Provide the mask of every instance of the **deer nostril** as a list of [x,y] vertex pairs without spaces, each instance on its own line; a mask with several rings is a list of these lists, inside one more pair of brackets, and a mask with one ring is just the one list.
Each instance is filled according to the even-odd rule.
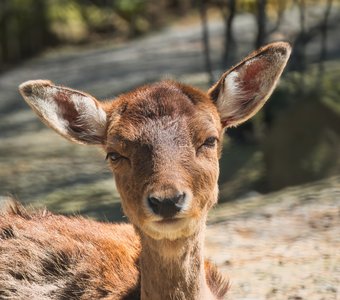
[[150,207],[155,214],[159,214],[159,212],[161,204],[161,200],[159,198],[153,197],[148,197],[148,203]]
[[185,203],[185,193],[180,193],[173,197],[169,198],[160,198],[153,196],[149,196],[147,200],[148,200],[149,207],[151,208],[154,213],[161,216],[165,218],[171,218],[176,214],[181,211]]
[[178,206],[182,207],[184,203],[185,197],[186,196],[185,193],[183,193],[176,195],[173,199],[173,200],[176,205],[177,206]]

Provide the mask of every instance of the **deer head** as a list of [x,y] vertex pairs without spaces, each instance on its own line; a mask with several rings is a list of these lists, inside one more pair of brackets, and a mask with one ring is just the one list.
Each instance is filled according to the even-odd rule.
[[131,92],[122,95],[110,102],[100,102],[88,94],[53,84],[49,81],[41,80],[28,81],[20,85],[20,92],[27,102],[45,123],[67,139],[82,144],[95,144],[103,147],[114,175],[124,211],[130,220],[140,232],[156,240],[165,239],[174,240],[191,236],[199,229],[205,221],[207,212],[217,201],[219,167],[218,162],[220,155],[224,129],[242,123],[254,115],[264,104],[272,92],[287,62],[290,52],[290,46],[286,43],[280,42],[271,44],[253,53],[237,65],[222,75],[219,81],[206,93],[186,85],[171,81],[165,81],[141,87]]

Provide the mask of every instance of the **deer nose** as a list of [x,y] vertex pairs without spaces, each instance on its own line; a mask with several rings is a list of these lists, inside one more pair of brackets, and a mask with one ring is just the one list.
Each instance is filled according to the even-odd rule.
[[175,196],[171,197],[162,198],[154,195],[149,195],[148,200],[147,198],[149,206],[155,214],[163,217],[164,218],[171,218],[173,217],[184,208],[186,193],[177,193]]

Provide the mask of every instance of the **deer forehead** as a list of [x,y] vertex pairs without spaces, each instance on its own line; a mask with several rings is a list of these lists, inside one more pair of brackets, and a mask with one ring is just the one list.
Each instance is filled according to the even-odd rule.
[[155,146],[159,145],[172,144],[183,146],[190,144],[194,140],[200,140],[209,134],[214,135],[218,135],[221,130],[220,125],[220,120],[216,108],[208,97],[197,91],[183,91],[180,86],[175,83],[158,83],[151,86],[141,88],[133,92],[122,96],[116,100],[116,107],[110,116],[107,134],[107,139],[108,143],[117,139],[148,144]]

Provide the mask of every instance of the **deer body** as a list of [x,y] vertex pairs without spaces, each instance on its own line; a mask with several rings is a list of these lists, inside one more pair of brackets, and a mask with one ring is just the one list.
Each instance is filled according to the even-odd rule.
[[140,243],[131,225],[116,225],[100,223],[81,218],[58,216],[43,211],[31,214],[16,204],[11,204],[1,216],[0,243],[0,299],[13,299],[17,300],[32,299],[36,300],[53,299],[139,299],[139,279],[138,260],[140,252]]
[[[120,96],[114,101],[102,103],[87,94],[53,84],[44,80],[29,81],[20,86],[20,92],[31,107],[46,124],[68,139],[79,143],[100,145],[106,153],[122,200],[122,208],[135,229],[127,225],[108,225],[82,219],[68,219],[58,216],[26,218],[12,210],[0,217],[0,232],[9,232],[0,244],[0,279],[8,288],[11,280],[21,280],[27,271],[31,288],[39,285],[33,273],[37,272],[49,278],[48,268],[31,269],[12,274],[8,263],[1,267],[1,263],[9,255],[15,258],[19,253],[13,250],[13,245],[29,239],[28,250],[36,249],[41,255],[20,255],[31,267],[38,261],[40,265],[51,248],[53,260],[61,250],[61,264],[51,272],[57,274],[50,280],[44,280],[44,299],[166,299],[222,299],[228,288],[228,282],[212,265],[204,261],[203,245],[206,219],[209,209],[217,202],[218,190],[217,182],[219,171],[218,160],[220,156],[224,128],[237,125],[253,116],[267,100],[284,68],[290,53],[290,46],[285,43],[273,43],[252,54],[238,65],[225,73],[207,94],[192,87],[171,81],[165,81],[142,87]],[[10,288],[0,289],[0,294],[10,299],[24,299]],[[34,221],[45,225],[42,239],[34,237]],[[65,291],[64,276],[69,276],[76,282]],[[57,246],[50,238],[56,234],[61,239]]]

